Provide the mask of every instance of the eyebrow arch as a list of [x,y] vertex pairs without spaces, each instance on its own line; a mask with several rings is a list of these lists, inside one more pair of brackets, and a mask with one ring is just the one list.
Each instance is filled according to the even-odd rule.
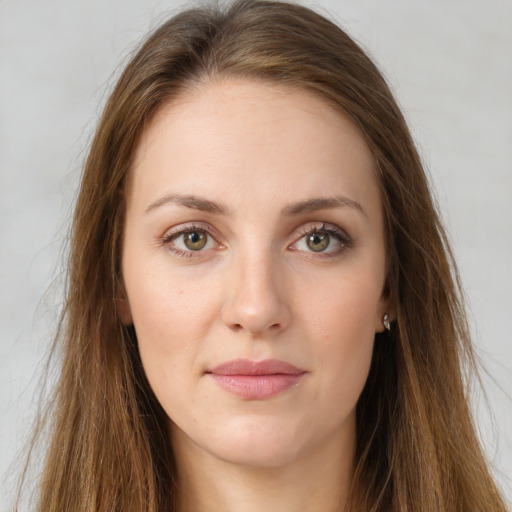
[[332,196],[334,197],[315,198],[292,204],[285,207],[284,212],[289,215],[295,215],[325,209],[329,209],[347,206],[360,211],[363,215],[367,217],[367,214],[361,204],[353,200],[343,196]]
[[215,214],[226,215],[230,212],[226,205],[196,196],[192,195],[172,194],[168,194],[158,199],[152,203],[146,208],[145,212],[148,213],[169,203],[181,205],[193,209]]
[[[226,205],[197,196],[188,194],[168,194],[153,202],[146,208],[145,212],[148,213],[167,204],[177,204],[189,208],[221,215],[229,215],[229,209]],[[346,206],[359,210],[363,215],[367,216],[366,212],[358,202],[343,196],[333,196],[335,197],[315,198],[291,204],[287,206],[283,209],[283,213],[287,215],[297,215],[323,209],[327,209],[338,208]]]

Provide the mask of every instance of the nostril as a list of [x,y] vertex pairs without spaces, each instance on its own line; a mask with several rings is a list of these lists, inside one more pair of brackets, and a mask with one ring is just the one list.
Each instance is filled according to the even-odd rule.
[[[280,323],[275,323],[271,325],[266,329],[263,329],[261,332],[265,330],[269,332],[273,332],[278,331],[282,328]],[[246,329],[242,324],[238,323],[233,323],[230,327],[234,332],[238,332],[246,330]],[[252,329],[247,329],[251,332],[256,333],[261,331]]]

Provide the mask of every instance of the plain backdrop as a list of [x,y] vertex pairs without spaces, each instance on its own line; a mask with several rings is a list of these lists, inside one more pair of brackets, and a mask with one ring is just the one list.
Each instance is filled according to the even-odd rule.
[[[147,31],[154,27],[183,2],[139,0],[0,0],[0,474],[4,475],[0,503],[1,511],[14,483],[13,461],[18,461],[36,407],[38,382],[61,303],[63,258],[71,209],[87,145],[106,97],[128,56]],[[477,409],[484,444],[508,498],[512,498],[510,478],[512,471],[512,206],[512,3],[508,0],[467,1],[445,0],[321,0],[305,3],[331,15],[370,52],[386,75],[406,115],[437,192],[438,203],[452,239],[471,308],[470,319],[479,354],[490,375],[483,378],[495,420],[483,406]]]

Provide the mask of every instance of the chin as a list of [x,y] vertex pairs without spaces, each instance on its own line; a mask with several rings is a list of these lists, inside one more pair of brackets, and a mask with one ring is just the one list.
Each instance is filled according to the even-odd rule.
[[259,468],[275,468],[285,466],[295,461],[298,455],[297,447],[290,447],[268,443],[243,442],[239,443],[231,443],[227,446],[212,447],[211,454],[217,458],[226,462],[238,465]]
[[215,436],[209,439],[205,439],[204,448],[217,458],[235,464],[258,467],[278,467],[286,465],[294,461],[306,447],[307,441],[296,435],[296,429],[285,427],[281,425],[277,425],[272,422],[266,425],[264,421],[240,421],[228,428],[223,428],[217,431]]

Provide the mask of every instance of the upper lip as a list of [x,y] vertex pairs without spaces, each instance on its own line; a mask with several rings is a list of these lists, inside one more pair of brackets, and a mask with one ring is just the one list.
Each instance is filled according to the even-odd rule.
[[270,359],[259,361],[254,361],[247,359],[236,359],[218,365],[206,372],[208,373],[222,375],[245,375],[249,376],[281,374],[294,375],[299,375],[306,372],[300,369],[291,364],[281,360],[275,359]]

